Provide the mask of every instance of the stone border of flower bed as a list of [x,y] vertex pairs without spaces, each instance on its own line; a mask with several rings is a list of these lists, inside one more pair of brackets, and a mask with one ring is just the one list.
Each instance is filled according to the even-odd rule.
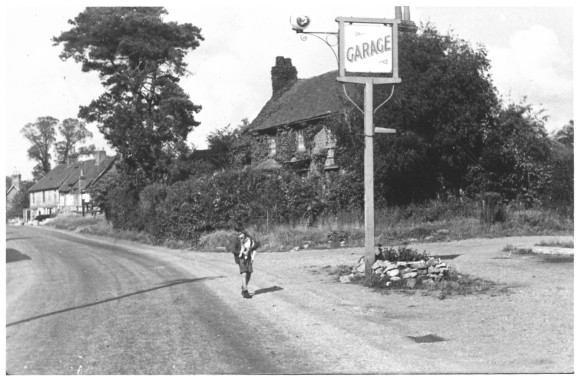
[[[385,260],[377,260],[372,266],[372,273],[381,277],[387,287],[395,283],[403,282],[407,287],[412,288],[417,284],[418,280],[425,284],[440,281],[450,273],[450,269],[449,265],[443,262],[437,257],[431,257],[426,260],[412,261],[399,261],[393,262]],[[355,279],[365,277],[365,273],[366,261],[363,255],[358,261],[351,274],[340,276],[339,281],[342,283],[350,283]]]

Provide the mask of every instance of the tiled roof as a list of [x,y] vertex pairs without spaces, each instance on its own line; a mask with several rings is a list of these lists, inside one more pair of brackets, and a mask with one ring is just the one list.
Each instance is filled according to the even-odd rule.
[[94,159],[84,161],[80,161],[74,164],[67,165],[63,164],[58,165],[36,184],[29,189],[29,192],[33,192],[45,190],[52,190],[57,189],[61,192],[66,192],[78,190],[78,180],[80,176],[80,171],[82,170],[84,178],[82,185],[83,189],[88,188],[99,176],[110,168],[116,158],[115,156],[112,157],[106,156],[97,166]]
[[300,79],[291,87],[280,95],[269,100],[252,123],[250,129],[253,131],[262,131],[293,123],[309,120],[339,112],[343,109],[343,96],[342,84],[336,81],[337,73],[335,70],[318,76],[306,79]]
[[32,186],[29,190],[29,192],[32,192],[44,190],[57,189],[69,175],[73,168],[73,165],[59,164],[38,182]]

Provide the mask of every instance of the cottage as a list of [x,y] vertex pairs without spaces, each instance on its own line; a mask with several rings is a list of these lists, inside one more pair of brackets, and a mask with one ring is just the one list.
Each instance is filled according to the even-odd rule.
[[321,174],[330,171],[337,171],[339,167],[336,162],[334,154],[337,143],[331,127],[334,123],[341,123],[345,110],[345,101],[341,86],[336,80],[337,71],[329,72],[309,79],[298,79],[296,69],[289,58],[277,57],[276,64],[272,69],[272,96],[251,124],[249,129],[255,136],[253,150],[252,165],[257,169],[277,168],[281,167],[290,168],[305,176],[315,173]]
[[[279,56],[271,70],[272,88],[272,96],[248,128],[254,136],[251,163],[254,168],[264,170],[282,167],[296,171],[304,177],[312,175],[327,175],[337,173],[343,169],[337,154],[339,144],[336,131],[338,127],[344,126],[351,131],[353,126],[349,125],[348,114],[353,106],[347,98],[342,84],[336,80],[338,73],[334,71],[310,78],[300,80],[297,76],[297,70],[292,64],[291,59]],[[396,7],[396,17],[402,20],[399,26],[400,33],[415,33],[417,28],[410,18],[409,7]],[[353,52],[354,59],[360,59],[365,55],[376,54],[388,48],[387,41],[376,41],[373,47],[363,47],[359,53]]]
[[115,164],[116,157],[107,156],[105,150],[95,152],[93,159],[84,161],[77,161],[77,159],[71,159],[65,164],[59,164],[38,182],[29,189],[30,205],[28,216],[31,219],[41,214],[46,215],[61,213],[76,212],[81,212],[83,205],[90,204],[90,186],[97,182],[105,173],[115,170],[114,162]]

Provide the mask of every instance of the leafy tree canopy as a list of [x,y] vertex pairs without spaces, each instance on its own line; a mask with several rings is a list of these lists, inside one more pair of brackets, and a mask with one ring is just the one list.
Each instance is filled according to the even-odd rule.
[[573,120],[570,120],[569,123],[564,126],[554,134],[554,139],[564,145],[569,147],[573,147],[574,141],[574,124]]
[[74,19],[69,21],[73,28],[52,39],[55,45],[63,44],[63,51],[60,56],[63,60],[72,59],[82,64],[82,71],[97,71],[106,92],[87,106],[81,107],[79,116],[89,122],[97,122],[100,131],[121,156],[120,169],[144,183],[172,181],[169,166],[175,157],[186,157],[189,149],[185,143],[187,136],[198,123],[194,118],[194,114],[200,111],[201,107],[192,103],[188,96],[178,84],[180,78],[186,74],[187,65],[184,59],[188,52],[198,47],[203,38],[199,28],[187,23],[164,22],[162,17],[168,13],[163,7],[124,7],[102,8],[87,8]]
[[[406,203],[430,198],[436,194],[458,193],[459,189],[466,187],[465,174],[483,150],[482,137],[485,129],[492,123],[499,104],[497,93],[489,73],[490,65],[485,48],[481,46],[474,47],[451,32],[445,35],[439,33],[432,24],[422,25],[419,34],[406,33],[401,36],[399,43],[399,67],[402,83],[394,88],[393,96],[375,115],[374,124],[378,126],[397,129],[396,135],[377,135],[375,139],[375,157],[376,185],[381,198],[393,203]],[[391,96],[392,86],[376,86],[374,104],[375,108]],[[362,115],[355,111],[353,124],[362,125]]]
[[28,151],[28,157],[33,160],[37,161],[37,165],[33,168],[33,176],[35,181],[39,180],[51,170],[51,150],[56,139],[56,125],[58,124],[59,120],[50,116],[43,117],[39,117],[34,123],[29,123],[25,125],[21,132],[28,141],[32,144]]
[[59,162],[66,163],[69,156],[72,155],[89,155],[93,153],[95,149],[94,145],[90,145],[89,147],[80,147],[76,154],[76,144],[85,142],[87,138],[91,138],[93,135],[86,127],[85,123],[75,119],[69,118],[66,119],[59,125],[58,130],[63,139],[55,143],[55,149],[57,153]]

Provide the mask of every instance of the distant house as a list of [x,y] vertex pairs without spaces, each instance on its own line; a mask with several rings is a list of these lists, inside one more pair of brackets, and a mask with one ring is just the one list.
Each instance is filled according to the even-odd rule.
[[105,173],[115,170],[114,164],[117,157],[107,156],[105,150],[95,152],[93,160],[79,161],[75,159],[71,159],[65,164],[59,164],[44,177],[29,189],[30,205],[29,215],[30,220],[40,214],[45,215],[74,212],[81,212],[83,205],[90,204],[90,186],[97,182]]
[[21,188],[21,174],[17,173],[14,173],[11,177],[11,186],[7,189],[6,194],[6,203],[9,204],[11,203],[13,199],[20,190]]
[[[297,77],[297,69],[293,66],[290,58],[277,57],[275,66],[271,68],[272,96],[248,128],[254,136],[252,147],[251,165],[256,169],[266,170],[282,168],[291,169],[305,177],[314,174],[326,175],[339,172],[342,168],[337,152],[338,143],[335,133],[336,127],[348,124],[348,113],[352,105],[345,95],[342,84],[336,80],[337,71],[328,72],[311,78],[301,79]],[[396,7],[396,17],[402,20],[399,27],[400,33],[414,33],[417,28],[410,18],[409,7],[404,7],[404,13],[400,7]]]

